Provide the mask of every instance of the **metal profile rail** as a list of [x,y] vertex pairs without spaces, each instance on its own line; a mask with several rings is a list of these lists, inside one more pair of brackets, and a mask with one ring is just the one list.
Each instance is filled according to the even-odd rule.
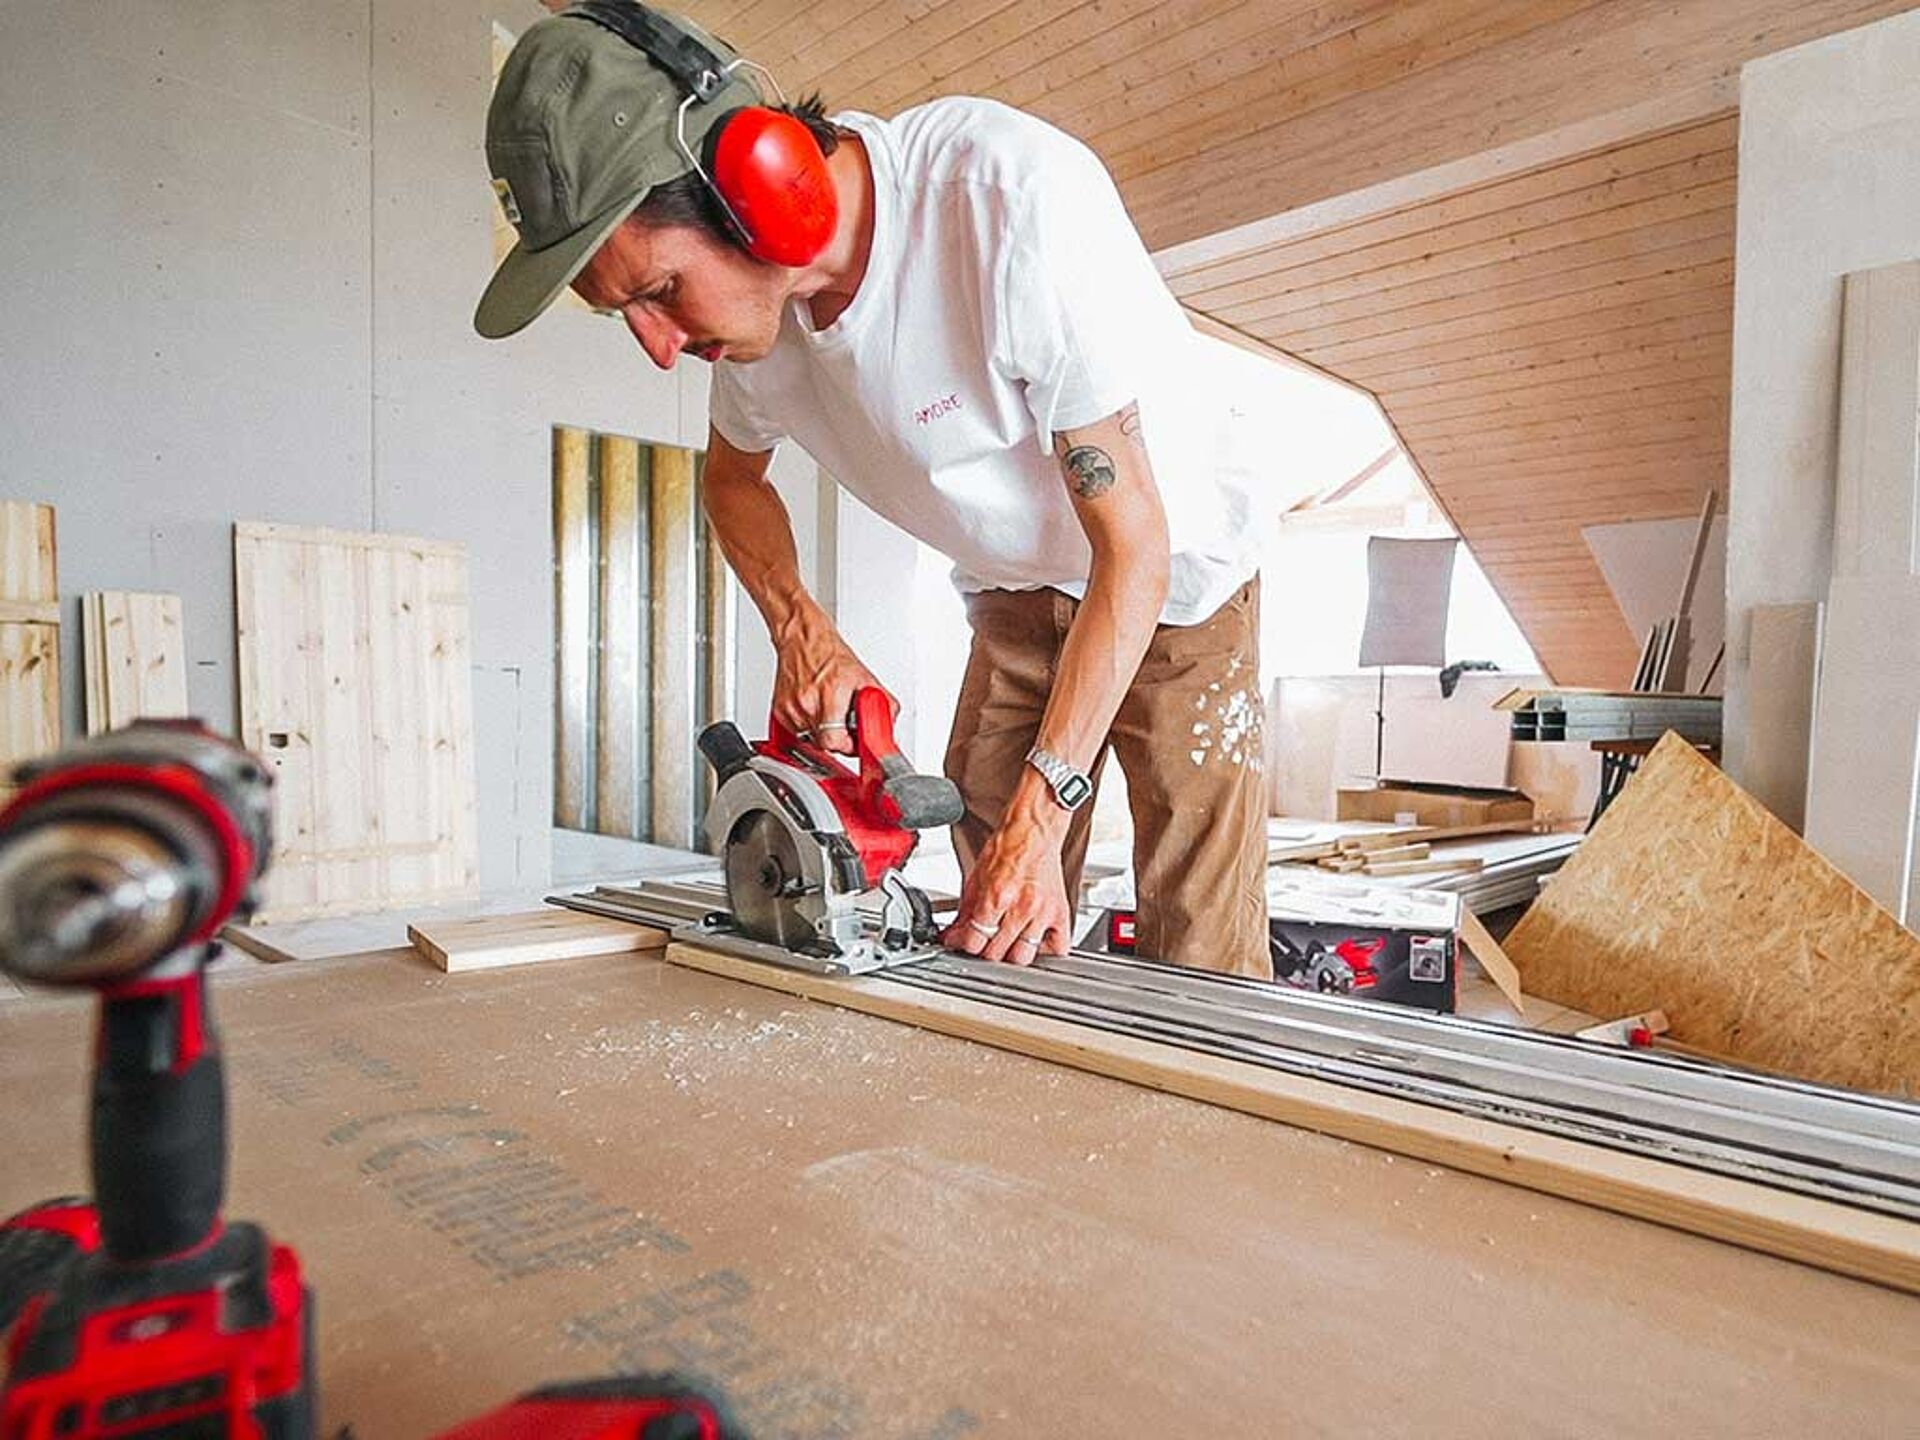
[[[1019,968],[950,952],[870,977],[1176,1046],[1750,1180],[1911,1219],[1920,1219],[1920,1105],[1654,1052],[1622,1052],[1594,1042],[1275,987],[1268,983],[1082,951]],[[677,926],[710,899],[725,906],[719,889],[695,881],[656,895],[650,885],[552,899],[589,912]]]

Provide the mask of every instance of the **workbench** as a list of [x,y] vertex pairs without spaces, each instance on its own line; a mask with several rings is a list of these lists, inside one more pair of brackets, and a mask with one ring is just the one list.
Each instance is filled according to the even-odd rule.
[[[1920,1409],[1920,1300],[1779,1259],[1080,1071],[630,955],[446,976],[404,951],[331,960],[222,965],[213,981],[228,1054],[234,1156],[229,1211],[297,1245],[317,1290],[323,1434],[351,1425],[356,1440],[425,1436],[541,1382],[635,1368],[676,1367],[718,1378],[759,1437],[1204,1435],[1910,1434]],[[90,996],[0,998],[0,1104],[9,1119],[0,1213],[82,1187]]]

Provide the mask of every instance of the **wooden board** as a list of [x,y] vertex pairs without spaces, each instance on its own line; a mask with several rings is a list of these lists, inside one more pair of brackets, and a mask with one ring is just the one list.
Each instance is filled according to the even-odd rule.
[[476,871],[467,562],[463,545],[414,538],[244,523],[235,526],[235,552],[242,740],[275,770],[275,852],[263,920],[361,911],[473,893]]
[[836,980],[756,963],[675,941],[666,952],[670,963],[892,1019],[1485,1175],[1920,1293],[1920,1226],[1739,1181],[1237,1062],[876,979]]
[[11,792],[10,775],[13,765],[56,749],[61,739],[59,672],[59,616],[55,510],[49,505],[18,501],[0,501],[0,800]]
[[[447,978],[410,953],[398,958],[233,970],[212,982],[231,1084],[232,1181],[226,1209],[296,1246],[317,1290],[320,1435],[392,1440],[436,1435],[544,1381],[695,1364],[733,1396],[748,1434],[797,1440],[1001,1440],[1102,1435],[1557,1436],[1904,1435],[1920,1398],[1909,1296],[1601,1210],[1120,1081],[654,961],[569,961]],[[84,1064],[93,1011],[69,996],[0,1002],[0,1111],[9,1117],[0,1213],[86,1187]],[[1382,1384],[1383,1345],[1409,1366]]]
[[662,950],[668,942],[665,929],[550,907],[543,910],[410,925],[406,933],[415,947],[443,971],[454,973],[555,960]]
[[1674,1039],[1748,1064],[1826,1083],[1897,1094],[1920,1092],[1920,940],[1685,742],[1668,735],[1505,941],[1529,993],[1604,1017],[1661,1008],[1672,1020]]
[[141,718],[168,718],[188,715],[187,665],[181,597],[171,594],[94,591],[81,596],[87,734],[97,734]]

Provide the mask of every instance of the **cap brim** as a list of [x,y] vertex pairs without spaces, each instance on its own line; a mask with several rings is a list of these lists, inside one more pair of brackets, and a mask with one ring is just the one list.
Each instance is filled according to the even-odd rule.
[[482,337],[493,339],[508,337],[531,323],[555,300],[651,189],[649,185],[596,217],[566,239],[534,252],[517,242],[494,274],[480,300],[473,318],[474,328]]

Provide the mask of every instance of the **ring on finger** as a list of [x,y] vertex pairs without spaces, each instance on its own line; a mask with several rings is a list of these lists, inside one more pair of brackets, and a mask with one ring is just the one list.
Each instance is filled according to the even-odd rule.
[[822,721],[816,728],[819,732],[834,731],[843,732],[848,730],[849,726],[843,722],[831,721]]
[[1028,936],[1020,938],[1016,943],[1021,946],[1030,947],[1037,951],[1041,945],[1041,940],[1037,938]]
[[969,928],[984,937],[991,938],[999,932],[999,925],[987,925],[975,920],[970,919],[966,922]]

